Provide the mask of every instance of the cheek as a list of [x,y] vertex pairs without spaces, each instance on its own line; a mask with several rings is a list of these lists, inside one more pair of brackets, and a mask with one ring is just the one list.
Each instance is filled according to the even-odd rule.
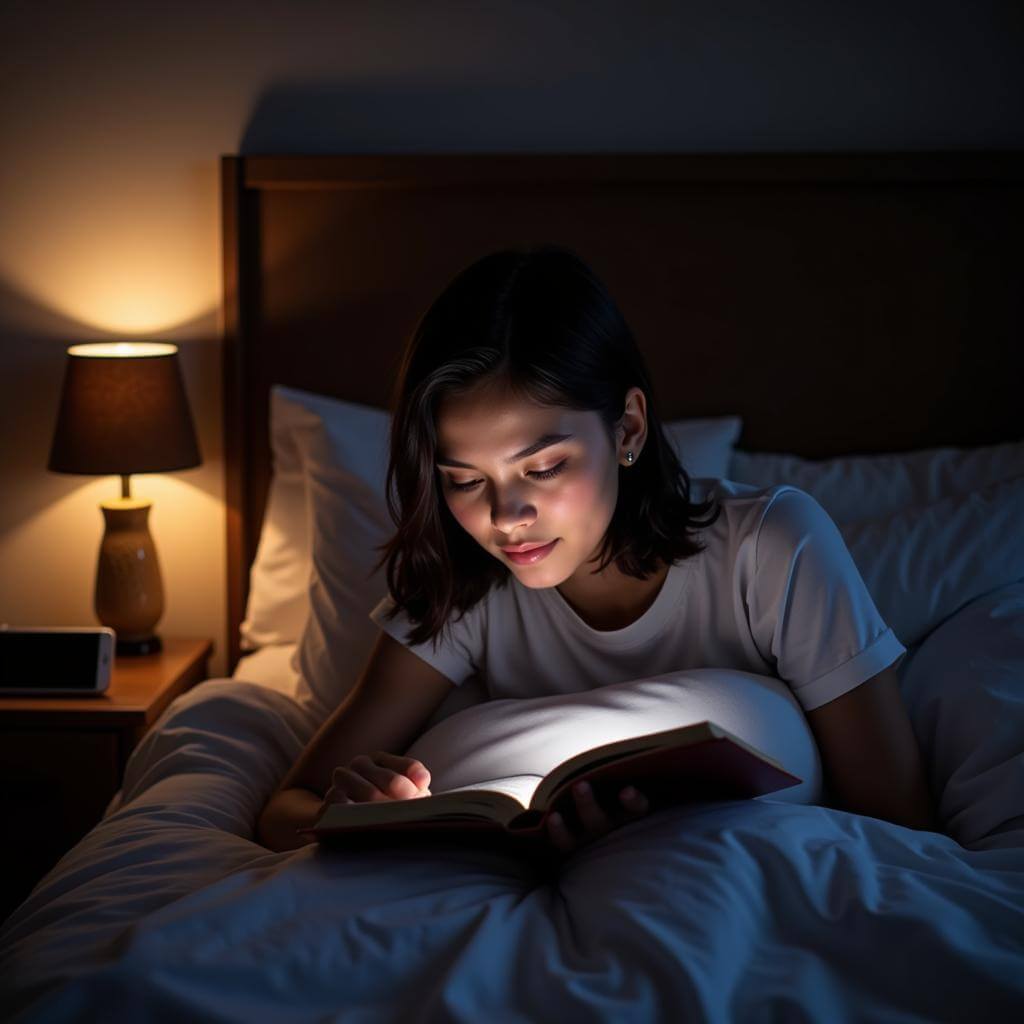
[[581,517],[593,522],[595,526],[600,526],[603,515],[595,515],[599,510],[608,515],[614,507],[617,496],[615,485],[617,478],[609,478],[596,468],[594,472],[582,474],[570,481],[566,481],[562,488],[543,505],[543,511],[555,518],[577,520]]
[[448,508],[456,522],[470,535],[478,536],[489,527],[489,518],[485,506],[479,501],[460,501],[448,502]]

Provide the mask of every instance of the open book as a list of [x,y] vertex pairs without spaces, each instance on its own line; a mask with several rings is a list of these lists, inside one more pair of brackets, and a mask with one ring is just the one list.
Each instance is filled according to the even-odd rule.
[[312,834],[322,841],[357,833],[397,831],[483,831],[529,836],[545,831],[547,814],[556,809],[570,821],[575,821],[575,802],[569,787],[579,780],[589,781],[598,800],[608,809],[620,807],[617,793],[627,785],[633,785],[648,798],[651,810],[671,804],[716,799],[750,798],[799,784],[802,780],[783,769],[779,763],[714,723],[707,721],[614,741],[589,749],[560,763],[545,776],[523,775],[487,780],[417,798],[329,805],[314,826],[297,829],[298,834]]

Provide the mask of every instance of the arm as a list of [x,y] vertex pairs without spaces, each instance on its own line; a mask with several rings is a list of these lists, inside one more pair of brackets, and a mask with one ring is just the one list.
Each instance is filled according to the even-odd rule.
[[865,682],[823,706],[805,713],[819,746],[826,781],[840,808],[921,830],[940,831],[929,791],[919,748],[900,694],[897,672],[890,666]]
[[[292,849],[316,841],[296,835],[296,828],[313,824],[321,808],[324,794],[331,788],[334,769],[372,751],[404,751],[422,731],[422,727],[455,685],[448,678],[381,631],[361,677],[345,701],[327,718],[278,786],[257,821],[257,841],[275,851]],[[406,794],[394,792],[392,799]],[[415,791],[415,784],[409,781],[409,788]]]

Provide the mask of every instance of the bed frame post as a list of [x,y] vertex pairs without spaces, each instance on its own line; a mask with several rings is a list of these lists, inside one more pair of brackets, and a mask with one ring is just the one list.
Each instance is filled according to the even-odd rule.
[[248,548],[244,510],[244,469],[246,462],[246,447],[243,410],[242,320],[240,278],[242,270],[242,239],[240,235],[245,223],[241,209],[244,184],[242,180],[243,161],[238,156],[221,156],[221,178],[223,306],[222,367],[224,392],[223,417],[225,476],[227,578],[227,674],[232,674],[240,655],[239,624],[243,616],[247,589],[246,554]]

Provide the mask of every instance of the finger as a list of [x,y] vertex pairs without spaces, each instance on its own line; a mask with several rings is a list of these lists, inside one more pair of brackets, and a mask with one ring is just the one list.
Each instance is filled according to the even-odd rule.
[[314,816],[314,821],[318,821],[327,811],[333,804],[351,804],[353,802],[342,794],[336,794],[332,796],[333,788],[325,795],[318,808]]
[[379,766],[369,755],[359,755],[350,760],[348,768],[367,779],[379,790],[391,799],[405,799],[419,795],[419,787],[412,780],[388,767]]
[[547,827],[548,835],[553,845],[560,851],[564,853],[571,852],[576,844],[561,815],[557,812],[552,812],[547,818]]
[[395,798],[382,791],[369,780],[360,774],[347,767],[338,767],[334,769],[333,778],[335,787],[346,794],[353,802],[366,802],[388,800]]
[[351,799],[342,791],[332,785],[323,796],[322,803],[323,808],[332,803],[352,803]]
[[573,785],[572,790],[581,824],[588,833],[595,833],[599,834],[610,830],[612,822],[598,803],[592,789],[588,783],[581,782]]
[[646,797],[632,786],[620,790],[620,800],[623,806],[629,814],[637,816],[645,814],[649,808],[649,803]]
[[419,788],[425,788],[430,785],[431,775],[425,764],[416,759],[392,754],[382,751],[377,751],[372,757],[377,764],[410,778]]

